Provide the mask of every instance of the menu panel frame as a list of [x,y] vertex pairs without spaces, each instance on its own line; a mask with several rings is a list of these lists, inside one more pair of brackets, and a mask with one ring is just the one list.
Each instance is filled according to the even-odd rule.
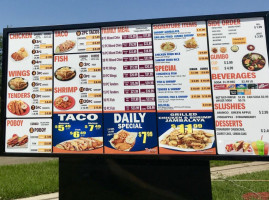
[[[47,26],[20,28],[10,28],[4,29],[3,34],[3,57],[2,61],[3,63],[2,72],[3,76],[2,81],[2,94],[1,96],[2,100],[1,104],[2,110],[2,116],[1,118],[2,124],[5,124],[6,118],[6,107],[8,102],[6,102],[7,94],[4,92],[7,91],[7,75],[8,52],[8,33],[27,32],[53,31],[68,30],[74,30],[96,28],[108,27],[128,25],[153,24],[159,24],[180,22],[203,21],[216,20],[226,19],[245,18],[263,17],[265,24],[265,30],[267,49],[267,53],[269,50],[269,25],[267,25],[269,22],[269,12],[256,12],[254,13],[249,13],[227,14],[220,15],[200,16],[188,17],[166,18],[160,19],[138,20],[129,21],[97,23],[68,25],[52,26]],[[215,155],[173,155],[169,155],[173,158],[177,158],[198,159],[203,159],[207,160],[212,159],[220,159],[227,160],[225,159],[242,160],[269,160],[269,156],[265,157],[259,156],[225,155],[220,155]],[[5,134],[6,128],[4,125],[0,134],[0,155],[17,156],[29,156],[33,157],[40,156],[48,156],[57,157],[63,154],[53,153],[36,154],[30,153],[9,153],[5,152],[5,146],[6,136]],[[122,156],[118,154],[112,157],[139,158],[143,157],[147,158],[150,156],[138,155],[134,155],[130,156],[126,155]],[[153,157],[162,157],[167,155],[156,155]],[[63,156],[74,156],[69,154]],[[101,156],[109,156],[105,154]],[[87,155],[88,156],[96,156],[94,155]],[[208,46],[208,50],[210,50],[209,45]],[[156,90],[155,92],[155,99],[156,97]],[[211,81],[211,87],[212,85],[212,79]],[[76,156],[79,154],[75,154]],[[213,102],[213,96],[212,99]],[[214,113],[214,107],[213,110]]]

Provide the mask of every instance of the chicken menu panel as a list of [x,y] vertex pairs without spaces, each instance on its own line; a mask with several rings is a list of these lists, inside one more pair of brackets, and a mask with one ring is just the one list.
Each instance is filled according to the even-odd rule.
[[[84,29],[86,30],[56,31],[54,34],[54,45],[56,54],[54,57],[54,95],[53,126],[53,152],[58,153],[93,153],[98,154],[103,152],[102,113],[102,88],[101,65],[100,42],[100,29]],[[89,51],[89,54],[79,52]],[[69,54],[75,52],[77,54]],[[57,54],[61,52],[61,56]]]
[[163,24],[153,24],[155,71],[156,89],[157,101],[158,121],[159,143],[159,150],[160,154],[216,154],[214,139],[214,127],[209,70],[206,25],[205,21],[200,22],[186,22]]
[[168,23],[114,26],[97,28],[13,33],[8,34],[7,76],[5,126],[5,152],[22,153],[53,153],[120,154],[200,154],[252,155],[267,156],[269,145],[269,126],[267,122],[269,113],[269,84],[268,77],[269,73],[264,18],[246,18],[242,19],[234,19]]
[[210,53],[210,58],[212,74],[214,104],[215,112],[217,145],[219,154],[236,155],[268,155],[269,135],[269,126],[268,121],[269,113],[269,85],[268,76],[269,72],[268,63],[268,58],[265,35],[265,26],[263,18],[251,18],[247,19],[238,19],[218,20],[208,21]]
[[102,44],[103,90],[104,131],[105,149],[105,153],[131,153],[154,154],[158,154],[157,145],[156,119],[155,106],[154,73],[153,68],[152,44],[151,25],[136,25],[132,26],[122,26],[102,28]]
[[8,66],[7,83],[7,107],[6,118],[46,117],[51,117],[52,113],[52,32],[29,32],[25,33],[13,33],[9,34]]

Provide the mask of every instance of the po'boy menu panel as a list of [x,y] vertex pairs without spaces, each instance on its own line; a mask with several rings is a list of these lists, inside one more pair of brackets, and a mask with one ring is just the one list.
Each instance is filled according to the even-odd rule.
[[6,119],[6,135],[5,148],[6,152],[10,152],[31,153],[52,153],[52,119],[41,119]]
[[67,30],[55,31],[54,34],[54,53],[56,54],[69,53],[73,53],[94,52],[99,52],[100,50],[100,30],[99,28],[96,28],[92,29],[72,30]]
[[27,32],[23,33],[13,33],[9,34],[8,64],[7,77],[7,110],[6,117],[18,118],[31,117],[50,117],[52,113],[52,32]]
[[157,24],[153,25],[154,47],[155,73],[157,100],[158,121],[159,149],[159,154],[216,154],[214,131],[214,126],[211,95],[211,91],[209,70],[206,25],[204,20],[199,22],[186,22],[163,24]]
[[217,20],[209,21],[208,24],[211,66],[216,126],[216,134],[219,154],[234,155],[268,155],[269,135],[269,126],[268,122],[269,116],[269,85],[268,76],[269,72],[268,63],[268,58],[265,35],[265,26],[263,18],[249,18],[247,19],[237,19]]
[[90,54],[80,54],[58,55],[54,55],[54,113],[81,113],[98,112],[102,112],[102,96],[101,73],[101,53],[92,53]]

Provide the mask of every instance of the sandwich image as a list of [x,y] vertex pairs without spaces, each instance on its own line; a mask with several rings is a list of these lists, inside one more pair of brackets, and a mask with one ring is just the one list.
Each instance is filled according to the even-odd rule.
[[7,142],[8,146],[13,147],[17,144],[19,139],[18,135],[14,134],[12,138],[10,138]]
[[10,148],[20,147],[22,148],[26,147],[26,145],[28,142],[28,135],[23,135],[25,136],[20,137],[16,134],[13,134],[12,138],[8,139],[7,144],[9,149]]
[[76,139],[65,141],[61,143],[56,145],[57,148],[69,151],[87,151],[99,148],[103,146],[103,142],[101,139],[101,138],[82,137],[81,138],[77,139]]
[[244,141],[237,141],[237,142],[233,144],[233,149],[236,151],[240,151],[238,150],[242,149]]
[[25,135],[18,140],[18,145],[21,146],[27,143],[28,141],[28,137],[29,136]]

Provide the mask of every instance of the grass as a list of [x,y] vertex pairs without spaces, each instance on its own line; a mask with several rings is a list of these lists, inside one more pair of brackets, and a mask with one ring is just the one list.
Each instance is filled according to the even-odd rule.
[[[28,197],[37,195],[51,193],[59,191],[59,176],[58,172],[59,168],[58,161],[56,160],[49,161],[40,163],[26,164],[4,166],[0,166],[0,200],[5,200]],[[269,171],[263,171],[249,174],[233,176],[228,178],[223,181],[212,181],[212,194],[214,200],[228,200],[238,199],[242,200],[242,196],[243,194],[255,191],[256,192],[269,192],[269,182],[241,182],[237,181],[233,182],[233,180],[269,180]],[[211,161],[211,166],[223,166],[223,165],[243,163],[239,161]],[[146,195],[147,191],[143,194]],[[98,189],[98,187],[94,189]],[[104,195],[104,199],[106,199]]]
[[214,160],[210,161],[210,167],[214,167],[227,165],[238,164],[242,163],[246,163],[248,161],[225,161],[227,160],[223,161]]
[[52,161],[44,162],[40,163],[28,164],[12,165],[4,166],[0,166],[0,199],[3,200],[21,198],[50,193],[58,191],[58,187],[59,183],[58,174],[59,165],[57,159]]
[[242,200],[242,195],[246,193],[255,192],[269,192],[269,182],[254,181],[233,181],[236,180],[267,180],[269,181],[269,170],[267,171],[257,172],[248,174],[238,175],[231,177],[227,178],[223,181],[212,181],[212,195],[214,200],[228,200],[226,199],[233,200]]

